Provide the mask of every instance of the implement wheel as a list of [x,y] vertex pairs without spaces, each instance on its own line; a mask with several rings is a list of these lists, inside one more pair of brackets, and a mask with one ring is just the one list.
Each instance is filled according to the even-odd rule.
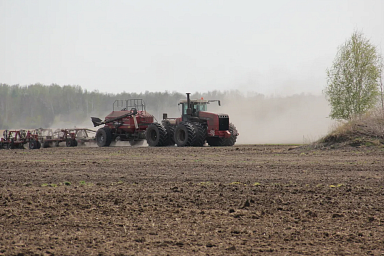
[[74,139],[67,139],[66,142],[66,146],[69,147],[73,147],[77,146],[77,141]]
[[39,144],[39,142],[35,140],[31,140],[30,142],[29,140],[29,149],[38,149],[40,148],[39,145],[41,146],[41,144]]
[[148,145],[153,147],[160,146],[166,146],[167,144],[167,134],[166,130],[163,125],[162,125],[158,123],[153,123],[149,125],[146,131],[146,138]]
[[96,141],[98,146],[101,147],[106,147],[110,146],[110,145],[112,141],[112,133],[110,128],[108,127],[102,127],[104,128],[100,128],[96,133]]

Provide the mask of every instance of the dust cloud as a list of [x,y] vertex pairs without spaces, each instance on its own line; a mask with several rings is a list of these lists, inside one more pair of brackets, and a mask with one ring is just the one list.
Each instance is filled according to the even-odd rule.
[[328,116],[330,112],[330,108],[325,97],[321,95],[317,96],[304,94],[281,97],[274,96],[269,97],[261,95],[242,96],[237,94],[227,94],[221,101],[221,106],[211,104],[209,107],[211,111],[228,114],[232,123],[236,126],[240,134],[237,140],[237,144],[286,144],[290,143],[299,144],[305,144],[314,142],[327,134],[333,123]]

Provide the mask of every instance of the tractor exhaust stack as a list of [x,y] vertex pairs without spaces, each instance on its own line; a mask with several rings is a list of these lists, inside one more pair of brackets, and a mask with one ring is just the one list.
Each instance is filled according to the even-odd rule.
[[189,115],[189,117],[192,113],[192,111],[190,101],[190,94],[192,93],[186,93],[187,97],[187,115]]

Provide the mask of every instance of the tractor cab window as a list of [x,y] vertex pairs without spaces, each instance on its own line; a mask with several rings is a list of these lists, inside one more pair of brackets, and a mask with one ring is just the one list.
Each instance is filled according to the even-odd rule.
[[[207,111],[207,104],[201,103],[192,103],[192,113],[196,113],[200,111]],[[183,104],[183,114],[186,114],[187,112],[188,105],[187,104]]]
[[200,104],[202,103],[194,105],[196,106],[197,111],[207,111],[207,104]]
[[187,113],[187,111],[188,105],[185,103],[181,105],[183,105],[183,115],[186,115]]

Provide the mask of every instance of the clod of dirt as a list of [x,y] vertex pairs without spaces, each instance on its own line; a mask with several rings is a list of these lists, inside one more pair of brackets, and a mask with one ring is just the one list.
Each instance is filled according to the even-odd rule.
[[226,250],[232,251],[236,250],[236,247],[235,246],[231,246],[231,247],[226,248]]
[[332,218],[340,218],[345,217],[343,216],[345,215],[341,214],[334,213],[332,216]]
[[248,199],[242,204],[241,209],[243,209],[250,206],[250,202]]
[[229,209],[229,213],[232,213],[236,211],[233,209]]

